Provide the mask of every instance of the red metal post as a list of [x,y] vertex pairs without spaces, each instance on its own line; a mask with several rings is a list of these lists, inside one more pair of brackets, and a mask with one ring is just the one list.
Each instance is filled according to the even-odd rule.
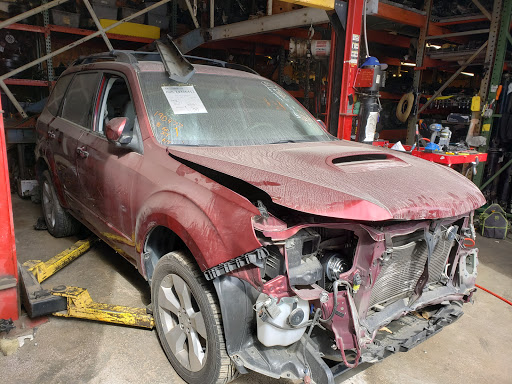
[[[5,134],[3,120],[3,112],[0,112],[0,319],[10,319],[17,320],[19,315],[18,310],[17,283],[18,276],[12,210],[6,147]],[[1,102],[0,100],[0,111],[2,111]]]
[[340,114],[338,128],[338,138],[343,139],[350,140],[350,136],[352,128],[352,121],[354,116],[353,112],[353,108],[355,93],[353,87],[357,70],[359,54],[359,49],[361,41],[361,32],[363,8],[365,0],[349,0],[348,5],[346,29],[346,34],[342,81],[340,103]]
[[333,26],[332,28],[331,37],[331,50],[329,60],[328,85],[326,105],[326,116],[324,122],[329,130],[330,125],[331,115],[331,110],[332,106],[331,104],[332,90],[334,79],[334,72],[336,68],[335,58],[336,54],[335,52],[336,48],[336,33]]

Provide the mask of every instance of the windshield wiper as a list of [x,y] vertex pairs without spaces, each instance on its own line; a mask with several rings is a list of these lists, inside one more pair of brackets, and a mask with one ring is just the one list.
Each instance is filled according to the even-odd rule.
[[169,144],[168,147],[176,146],[180,146],[197,147],[218,147],[221,145],[205,144],[185,144],[178,143],[174,144]]
[[300,139],[302,140],[296,140],[287,139],[283,140],[280,140],[275,142],[267,143],[270,144],[276,144],[287,143],[291,143],[308,142],[312,140]]

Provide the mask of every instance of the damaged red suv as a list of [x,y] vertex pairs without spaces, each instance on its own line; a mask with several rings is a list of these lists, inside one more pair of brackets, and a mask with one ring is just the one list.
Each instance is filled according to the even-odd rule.
[[151,285],[153,313],[160,342],[175,371],[188,383],[225,383],[251,370],[272,377],[310,380],[320,384],[333,384],[335,376],[363,362],[377,362],[390,354],[414,347],[463,315],[462,306],[472,298],[477,272],[477,249],[467,246],[466,238],[474,238],[473,211],[485,202],[476,186],[453,170],[405,154],[332,138],[303,107],[275,83],[250,72],[196,64],[185,78],[176,77],[171,64],[156,54],[116,51],[79,61],[60,77],[38,122],[37,154],[44,216],[51,235],[70,236],[81,222],[131,262]]

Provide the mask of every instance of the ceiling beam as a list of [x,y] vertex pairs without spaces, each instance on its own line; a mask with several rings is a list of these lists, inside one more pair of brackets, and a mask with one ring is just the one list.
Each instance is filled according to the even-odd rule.
[[[379,2],[378,13],[374,16],[387,20],[406,25],[422,28],[425,24],[425,15],[395,6],[385,3]],[[428,35],[440,35],[452,33],[451,29],[445,28],[434,22],[429,22],[429,28]],[[461,37],[454,37],[449,39],[455,42],[462,43],[467,42],[469,38]]]
[[325,10],[310,8],[303,8],[297,10],[240,22],[211,28],[204,30],[196,29],[182,36],[175,41],[180,50],[184,53],[187,53],[203,44],[207,41],[213,41],[240,37],[243,36],[259,34],[272,31],[305,26],[328,23],[329,18]]

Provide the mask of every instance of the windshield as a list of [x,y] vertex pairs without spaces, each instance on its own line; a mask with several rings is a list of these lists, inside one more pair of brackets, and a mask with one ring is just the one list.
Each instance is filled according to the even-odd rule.
[[273,82],[259,78],[217,75],[196,73],[187,84],[181,84],[169,79],[166,72],[143,72],[139,74],[141,87],[152,130],[156,139],[163,145],[225,146],[261,145],[274,143],[312,141],[329,141],[333,139],[304,108],[281,88]]

